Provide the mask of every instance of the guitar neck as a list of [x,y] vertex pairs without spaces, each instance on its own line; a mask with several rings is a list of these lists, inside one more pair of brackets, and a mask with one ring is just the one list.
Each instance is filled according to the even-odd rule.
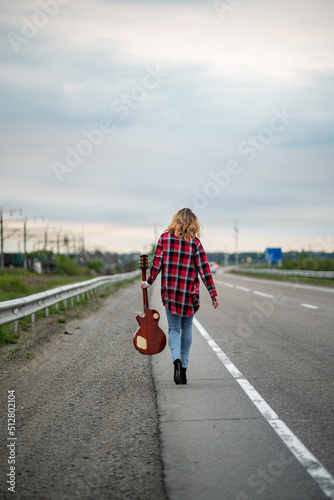
[[[148,299],[148,295],[147,288],[146,288],[144,289],[143,290],[143,306],[144,310],[148,309],[149,308]],[[146,269],[142,269],[142,281],[146,281]]]

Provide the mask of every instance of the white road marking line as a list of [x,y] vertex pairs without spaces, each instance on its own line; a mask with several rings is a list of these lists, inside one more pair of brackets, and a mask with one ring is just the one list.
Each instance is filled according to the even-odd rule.
[[302,306],[300,307],[304,307],[312,309],[318,309],[318,307],[316,306],[304,303],[300,305]]
[[235,286],[235,285],[228,283],[223,283],[223,285],[227,287],[234,288]]
[[251,290],[248,288],[240,286],[236,286],[237,289],[240,290],[247,292],[248,292]]
[[234,377],[246,394],[278,435],[297,459],[311,476],[318,484],[326,496],[332,500],[334,500],[334,478],[318,460],[303,444],[293,433],[271,408],[262,397],[241,373],[220,348],[195,317],[193,323],[215,353],[233,377]]
[[214,282],[220,285],[223,285],[223,282],[222,281],[214,280]]
[[274,296],[270,294],[268,294],[261,292],[257,291],[253,291],[254,294],[265,297],[270,298],[274,298]]

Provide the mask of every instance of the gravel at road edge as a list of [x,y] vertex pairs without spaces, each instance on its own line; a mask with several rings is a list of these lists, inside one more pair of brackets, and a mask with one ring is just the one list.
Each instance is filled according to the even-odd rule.
[[6,483],[9,470],[7,440],[7,390],[15,390],[16,402],[16,486],[15,498],[31,500],[113,499],[164,500],[166,496],[164,485],[154,384],[151,371],[150,356],[142,355],[133,348],[132,337],[138,326],[134,316],[143,309],[139,284],[136,282],[118,291],[116,295],[107,298],[101,308],[88,317],[70,320],[63,329],[74,335],[54,334],[48,344],[43,344],[33,360],[16,360],[2,376],[0,400],[1,408],[1,436],[0,459],[1,469],[0,497],[7,500],[14,498]]

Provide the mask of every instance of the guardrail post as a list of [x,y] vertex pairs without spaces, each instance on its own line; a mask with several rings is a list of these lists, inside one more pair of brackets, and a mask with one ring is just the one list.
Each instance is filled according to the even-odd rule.
[[[64,308],[68,308],[67,300],[71,299],[71,305],[74,306],[74,297],[77,297],[77,302],[84,301],[95,295],[103,294],[106,289],[114,285],[114,282],[127,279],[134,274],[140,274],[140,270],[135,273],[125,273],[121,276],[112,277],[106,276],[99,278],[94,278],[91,282],[86,284],[82,282],[35,294],[33,294],[23,298],[0,302],[0,325],[2,325],[14,323],[14,329],[17,333],[19,319],[27,317],[31,317],[31,323],[35,323],[36,319],[35,313],[45,309],[45,314],[47,318],[50,314],[49,310],[51,306],[55,305],[57,313],[59,310],[59,304],[64,301]],[[67,294],[67,299],[63,298],[63,293]]]

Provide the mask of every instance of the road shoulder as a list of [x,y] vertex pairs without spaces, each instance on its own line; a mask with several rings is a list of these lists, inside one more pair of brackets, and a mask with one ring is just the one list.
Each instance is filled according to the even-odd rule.
[[[108,298],[100,309],[87,317],[75,319],[66,324],[66,329],[74,334],[53,336],[48,343],[44,343],[35,358],[15,363],[16,369],[2,379],[1,402],[2,408],[6,407],[7,390],[15,390],[16,400],[17,471],[16,498],[54,499],[95,498],[116,499],[131,498],[164,500],[165,496],[162,471],[155,396],[149,359],[134,349],[132,337],[137,327],[135,316],[141,309],[141,295],[139,283],[135,283]],[[10,498],[4,473],[1,479],[1,498]],[[2,446],[0,456],[3,471],[7,469],[6,447]],[[1,436],[4,441],[7,429],[1,428]]]

